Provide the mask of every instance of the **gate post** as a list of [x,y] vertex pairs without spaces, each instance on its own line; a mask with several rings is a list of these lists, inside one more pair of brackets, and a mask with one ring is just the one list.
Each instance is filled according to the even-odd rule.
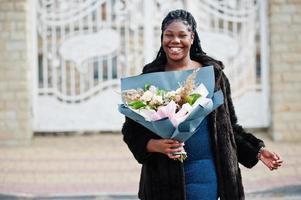
[[31,35],[33,31],[31,25],[32,21],[31,8],[30,3],[34,0],[18,0],[20,1],[2,0],[0,8],[0,25],[1,29],[0,38],[0,95],[0,144],[10,145],[19,144],[25,144],[30,143],[33,134],[32,129],[32,82],[31,63],[33,58],[35,58],[31,50],[33,45]]
[[144,46],[144,64],[151,62],[154,58],[153,59],[154,43],[154,28],[153,19],[154,9],[153,0],[144,0],[143,3],[144,23],[143,21],[144,27],[144,32],[143,36]]
[[259,6],[260,28],[260,54],[261,56],[260,61],[262,81],[262,86],[263,104],[264,113],[266,113],[264,118],[266,126],[269,127],[271,123],[271,119],[270,98],[270,90],[269,61],[269,40],[268,19],[268,5],[267,0],[261,0],[263,1],[259,1]]
[[269,11],[270,45],[271,90],[271,102],[272,118],[271,131],[273,139],[280,141],[290,141],[294,142],[301,141],[301,108],[300,104],[301,94],[301,72],[300,68],[301,64],[301,28],[300,24],[301,18],[301,1],[281,1],[271,0],[268,1],[270,10]]

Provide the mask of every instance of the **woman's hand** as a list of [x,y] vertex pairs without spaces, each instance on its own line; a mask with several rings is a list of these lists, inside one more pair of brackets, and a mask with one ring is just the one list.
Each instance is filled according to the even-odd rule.
[[258,159],[259,158],[270,170],[274,170],[279,168],[283,162],[280,158],[275,152],[271,152],[268,150],[264,148],[260,151]]
[[178,152],[184,151],[184,147],[183,149],[184,143],[181,143],[175,140],[169,139],[150,139],[146,147],[148,152],[156,152],[164,154],[168,156],[169,158],[174,159],[180,158],[180,155],[173,155],[173,153]]

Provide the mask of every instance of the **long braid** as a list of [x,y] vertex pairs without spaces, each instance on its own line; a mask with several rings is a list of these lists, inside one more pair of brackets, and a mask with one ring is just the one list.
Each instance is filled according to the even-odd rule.
[[156,57],[155,60],[144,67],[143,72],[145,73],[157,71],[164,71],[164,67],[167,61],[166,53],[164,51],[162,46],[163,34],[163,33],[168,25],[175,21],[180,21],[182,22],[189,27],[194,34],[194,38],[193,43],[191,46],[190,53],[190,58],[206,66],[207,65],[214,65],[219,68],[223,69],[224,67],[222,62],[214,59],[211,57],[207,56],[205,52],[202,50],[200,41],[196,28],[197,28],[197,24],[194,18],[191,14],[190,12],[180,9],[178,10],[174,10],[168,13],[166,17],[163,20],[161,26],[161,45]]

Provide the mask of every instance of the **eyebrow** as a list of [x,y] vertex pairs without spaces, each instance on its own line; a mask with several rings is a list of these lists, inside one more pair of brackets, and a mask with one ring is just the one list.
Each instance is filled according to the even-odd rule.
[[191,32],[189,30],[185,31],[181,30],[182,31],[176,31],[168,30],[168,29],[164,31],[166,32],[175,32],[184,33]]

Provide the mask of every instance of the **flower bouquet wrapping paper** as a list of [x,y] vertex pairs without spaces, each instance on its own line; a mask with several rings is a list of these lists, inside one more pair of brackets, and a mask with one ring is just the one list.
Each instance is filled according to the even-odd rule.
[[[223,104],[224,100],[223,94],[221,90],[215,92],[215,78],[213,66],[208,66],[195,70],[158,72],[129,77],[121,79],[121,93],[123,94],[129,91],[134,91],[136,100],[131,102],[123,96],[122,97],[123,104],[119,104],[119,112],[147,128],[162,138],[173,139],[183,143],[187,140],[196,132],[198,127],[204,118],[219,106]],[[194,91],[186,95],[185,102],[181,102],[181,100],[177,100],[177,93],[182,93],[189,81],[192,81],[195,86]]]

